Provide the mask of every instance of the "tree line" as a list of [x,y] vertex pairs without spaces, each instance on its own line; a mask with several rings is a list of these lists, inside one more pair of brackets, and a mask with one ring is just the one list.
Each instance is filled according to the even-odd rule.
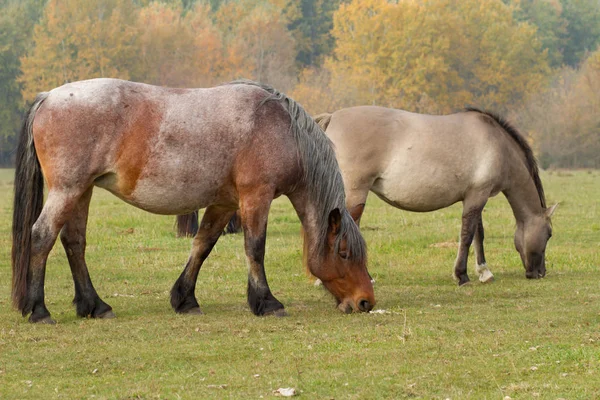
[[598,0],[175,0],[0,0],[0,151],[0,164],[11,165],[22,113],[38,92],[50,90],[67,82],[97,77],[114,77],[160,85],[180,87],[205,87],[243,77],[271,84],[299,101],[312,114],[360,104],[372,104],[425,113],[449,113],[469,105],[501,112],[527,133],[544,167],[600,167],[600,115],[596,116],[600,99],[600,52],[600,5]]

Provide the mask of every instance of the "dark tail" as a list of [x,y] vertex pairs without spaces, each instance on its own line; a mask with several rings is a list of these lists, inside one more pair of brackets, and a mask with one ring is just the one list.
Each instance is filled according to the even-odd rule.
[[35,115],[41,104],[47,97],[49,93],[39,93],[33,104],[24,117],[21,133],[19,138],[16,156],[16,168],[14,184],[14,201],[12,235],[12,300],[15,307],[22,311],[25,307],[27,291],[30,278],[29,273],[31,245],[32,227],[42,211],[43,204],[44,180],[34,145],[32,127]]
[[[192,213],[184,215],[178,215],[176,221],[177,237],[192,237],[196,235],[199,229],[198,220],[198,210]],[[225,234],[232,234],[240,232],[242,230],[241,217],[238,210],[231,218],[224,231]]]
[[177,237],[192,237],[196,235],[199,227],[198,222],[198,211],[188,214],[182,215],[178,215],[176,219]]
[[225,234],[232,234],[236,233],[241,232],[242,228],[241,217],[240,212],[238,209],[231,218],[226,227],[224,231]]
[[313,117],[313,118],[315,122],[319,125],[321,129],[325,132],[330,122],[332,117],[332,113],[323,113]]

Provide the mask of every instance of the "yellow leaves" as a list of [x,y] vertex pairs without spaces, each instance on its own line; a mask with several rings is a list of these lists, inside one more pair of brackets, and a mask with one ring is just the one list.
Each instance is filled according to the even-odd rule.
[[[516,5],[508,6],[501,0],[356,0],[341,3],[333,18],[333,29],[328,33],[329,16],[315,15],[315,26],[303,24],[292,27],[306,11],[297,0],[224,1],[214,13],[207,2],[197,2],[194,8],[184,12],[180,1],[159,2],[124,0],[49,0],[44,18],[36,28],[35,45],[29,55],[23,58],[24,97],[31,100],[37,91],[50,89],[65,82],[99,76],[121,77],[167,86],[210,86],[223,81],[243,77],[262,81],[299,96],[298,100],[315,112],[358,104],[375,104],[432,113],[450,112],[470,104],[504,111],[506,107],[521,103],[526,96],[540,87],[548,73],[547,54],[542,51],[533,26],[515,21],[513,15]],[[296,58],[314,65],[326,50],[331,52],[323,58],[322,69],[310,68],[302,72],[297,83]],[[321,5],[330,14],[334,6],[325,0],[313,0],[311,13]],[[335,39],[335,48],[330,51],[332,44],[330,33]]]
[[204,87],[216,84],[219,77],[222,71],[224,54],[223,43],[220,33],[213,23],[208,5],[199,4],[196,8],[193,13],[188,14],[185,24],[190,31],[194,48],[193,67],[195,70],[190,74],[195,77],[193,86],[199,86]]
[[331,78],[326,69],[308,68],[301,72],[300,81],[288,94],[295,99],[302,99],[302,104],[309,113],[313,115],[324,112],[332,112],[339,108],[341,108],[334,97],[330,86]]
[[46,7],[44,17],[41,23],[35,27],[34,34],[35,45],[30,54],[21,59],[23,75],[20,80],[24,85],[23,96],[25,100],[32,100],[37,92],[50,89],[70,81],[103,76],[129,78],[128,72],[116,61],[121,53],[130,51],[126,40],[131,37],[126,19],[128,12],[125,1],[94,1],[82,2],[74,0],[50,0]]
[[410,104],[417,104],[423,93],[433,92],[437,89],[429,86],[436,74],[449,72],[442,51],[448,48],[448,41],[439,28],[437,17],[422,5],[415,2],[390,3],[380,0],[368,0],[366,1],[355,1],[341,8],[335,16],[333,33],[337,41],[334,59],[329,64],[337,74],[342,73],[364,94],[361,98],[362,103],[406,107]]
[[[281,90],[285,91],[290,88],[292,79],[295,75],[294,57],[296,53],[294,41],[286,26],[286,18],[279,9],[268,4],[259,4],[250,9],[242,8],[240,4],[232,3],[222,7],[218,14],[219,25],[226,28],[226,46],[228,50],[226,55],[224,73],[232,78],[244,77],[271,84]],[[242,12],[242,17],[231,12],[237,10]]]
[[[196,56],[193,36],[188,24],[184,23],[181,7],[172,7],[156,2],[140,10],[136,30],[139,34],[136,39],[137,57],[134,63],[133,73],[136,78],[148,83],[166,86],[187,86],[192,83],[190,73]],[[196,21],[195,27],[200,23]]]
[[355,0],[341,6],[334,16],[334,28],[332,33],[336,40],[334,55],[323,63],[331,77],[331,86],[338,105],[363,104],[375,104],[432,113],[448,112],[473,104],[492,108],[501,112],[510,105],[521,102],[525,96],[540,87],[549,70],[545,54],[536,38],[535,27],[515,21],[513,17],[514,9],[504,4],[501,0],[419,1]]
[[68,82],[102,76],[131,79],[165,86],[212,86],[220,82],[240,77],[246,77],[270,83],[284,90],[291,86],[295,73],[295,43],[285,24],[298,10],[291,0],[266,0],[258,4],[253,1],[227,2],[214,14],[207,2],[198,2],[194,8],[184,13],[180,2],[143,2],[144,6],[136,6],[134,0],[49,0],[44,17],[35,30],[33,48],[27,56],[22,58],[22,72],[23,94],[27,101],[33,99],[37,92],[50,89]]
[[598,113],[600,106],[600,49],[588,57],[579,69],[565,67],[560,70],[554,78],[551,86],[530,99],[525,108],[519,110],[518,115],[520,124],[525,127],[533,138],[535,146],[544,167],[592,167],[597,168],[600,164],[600,117]]
[[283,18],[283,23],[288,24],[292,21],[300,18],[302,14],[300,2],[293,0],[266,0],[267,3],[271,5],[274,10],[278,10],[278,17]]

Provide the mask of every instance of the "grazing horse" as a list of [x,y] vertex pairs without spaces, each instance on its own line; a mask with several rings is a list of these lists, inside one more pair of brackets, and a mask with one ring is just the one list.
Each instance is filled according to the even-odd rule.
[[489,281],[494,277],[486,265],[483,246],[484,232],[482,220],[482,211],[489,197],[502,192],[509,202],[517,222],[514,244],[521,257],[528,279],[545,277],[545,249],[552,232],[550,218],[557,205],[547,208],[537,164],[530,146],[516,129],[498,115],[473,108],[451,115],[439,116],[416,114],[405,111],[372,106],[363,106],[343,109],[330,114],[320,114],[315,119],[333,142],[345,185],[347,206],[355,221],[359,223],[370,190],[390,205],[407,211],[426,212],[447,207],[459,201],[463,202],[462,224],[458,253],[454,268],[454,276],[460,286],[470,281],[467,272],[468,249],[475,240],[476,268],[481,282]]
[[[70,264],[75,288],[74,303],[79,316],[101,318],[114,317],[111,307],[100,299],[91,281],[85,259],[87,215],[94,185],[104,188],[131,205],[156,214],[184,214],[206,207],[185,268],[171,290],[171,305],[177,313],[201,314],[194,292],[199,270],[236,209],[240,208],[245,239],[244,244],[249,269],[247,297],[252,313],[284,315],[284,306],[273,296],[266,279],[264,264],[267,217],[272,200],[283,194],[289,197],[306,231],[307,260],[311,272],[322,280],[337,301],[339,309],[346,312],[371,310],[374,304],[373,290],[366,267],[366,246],[357,226],[345,208],[343,183],[330,141],[305,111],[293,100],[269,87],[249,81],[239,81],[209,89],[173,89],[113,79],[96,79],[70,83],[38,96],[25,117],[17,151],[13,224],[12,268],[12,296],[14,304],[32,322],[54,323],[44,302],[44,279],[47,256],[59,234]],[[47,201],[43,203],[44,177],[48,188]]]

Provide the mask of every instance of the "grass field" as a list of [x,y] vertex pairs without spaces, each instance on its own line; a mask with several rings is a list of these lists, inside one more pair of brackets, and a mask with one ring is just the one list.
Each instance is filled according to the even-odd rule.
[[[515,223],[507,201],[501,196],[490,200],[484,214],[487,260],[496,282],[456,287],[451,277],[460,225],[460,205],[434,213],[418,214],[397,211],[370,195],[362,225],[369,248],[369,269],[375,279],[376,309],[387,313],[343,315],[335,309],[334,300],[321,288],[312,287],[302,272],[299,223],[287,198],[276,199],[271,211],[267,242],[266,267],[272,291],[287,306],[288,318],[254,317],[245,303],[246,271],[241,234],[222,237],[200,273],[197,296],[205,316],[178,316],[170,309],[168,293],[186,261],[191,241],[174,238],[173,217],[157,216],[135,209],[100,189],[95,190],[89,221],[87,257],[92,279],[102,299],[111,304],[118,317],[113,320],[78,319],[72,306],[73,286],[67,261],[59,242],[49,257],[46,280],[46,303],[57,322],[56,326],[32,325],[10,306],[10,231],[12,211],[12,170],[0,170],[0,398],[37,399],[67,398],[126,399],[272,398],[275,389],[293,386],[301,399],[449,398],[454,399],[590,399],[600,396],[600,171],[547,172],[542,175],[549,203],[561,202],[553,220],[554,234],[547,249],[547,278],[537,281],[527,281],[519,257],[512,244]],[[472,255],[468,266],[472,281],[476,281]]]

